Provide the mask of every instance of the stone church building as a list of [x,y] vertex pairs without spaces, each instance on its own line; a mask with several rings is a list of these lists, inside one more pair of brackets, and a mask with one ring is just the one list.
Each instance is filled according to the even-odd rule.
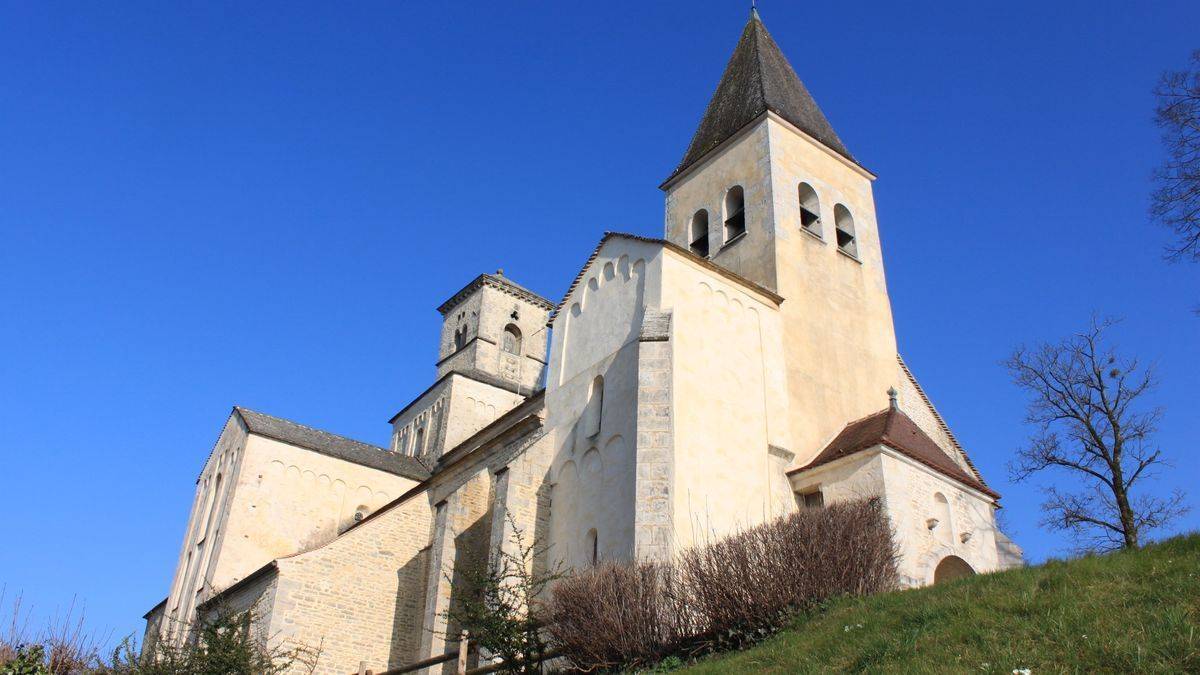
[[147,640],[179,640],[189,622],[218,606],[235,609],[256,605],[264,635],[322,647],[318,673],[355,673],[363,661],[376,672],[446,652],[444,613],[456,597],[455,576],[462,566],[512,542],[513,527],[549,546],[547,555],[576,570],[600,560],[656,559],[797,509],[868,496],[881,497],[894,527],[903,581],[911,586],[1020,564],[1020,550],[996,528],[998,496],[987,484],[898,353],[869,172],[849,152],[759,19],[752,14],[682,160],[665,182],[664,238],[605,232],[561,298],[547,299],[498,272],[471,280],[436,308],[443,318],[433,383],[393,416],[390,447],[378,447],[235,406],[202,469],[169,596],[147,614]]

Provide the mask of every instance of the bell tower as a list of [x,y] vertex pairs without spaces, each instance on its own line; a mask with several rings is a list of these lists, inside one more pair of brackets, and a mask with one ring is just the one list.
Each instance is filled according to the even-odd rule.
[[852,156],[764,25],[754,9],[680,164],[660,187],[666,192],[665,239],[781,295],[790,406],[797,464],[806,461],[847,422],[887,407],[884,393],[897,382],[898,365],[894,330],[875,215],[872,184],[875,177]]
[[510,280],[499,270],[494,274],[481,274],[437,308],[443,319],[437,366],[437,378],[455,372],[513,390],[526,395],[536,389],[543,376],[547,358],[545,329],[552,303]]

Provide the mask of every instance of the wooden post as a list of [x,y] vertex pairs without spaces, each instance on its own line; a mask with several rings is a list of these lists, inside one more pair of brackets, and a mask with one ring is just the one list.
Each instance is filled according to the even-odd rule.
[[459,643],[459,647],[456,672],[460,675],[465,674],[467,670],[468,654],[470,644],[468,632],[464,630],[461,635]]

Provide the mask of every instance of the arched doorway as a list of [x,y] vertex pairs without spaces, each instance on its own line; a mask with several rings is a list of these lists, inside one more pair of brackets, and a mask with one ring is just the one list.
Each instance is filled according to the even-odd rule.
[[964,560],[957,556],[951,555],[941,560],[935,569],[933,583],[937,584],[952,580],[975,575],[974,569]]

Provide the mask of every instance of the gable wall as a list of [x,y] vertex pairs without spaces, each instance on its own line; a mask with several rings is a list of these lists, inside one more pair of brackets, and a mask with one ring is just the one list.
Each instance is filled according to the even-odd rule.
[[[430,538],[430,507],[424,495],[416,495],[397,507],[391,508],[321,547],[278,561],[278,575],[270,616],[271,638],[322,649],[315,673],[343,675],[358,671],[360,660],[376,672],[415,661],[421,634],[428,546]],[[307,672],[297,667],[294,672]]]
[[355,511],[362,506],[368,514],[415,485],[415,481],[271,439],[252,434],[248,437],[240,471],[235,475],[235,485],[227,516],[222,527],[219,554],[209,572],[210,589],[220,591],[274,559],[318,546],[331,540],[352,523]]
[[[590,531],[595,530],[598,558],[624,561],[633,556],[634,543],[637,424],[639,387],[639,335],[646,308],[657,306],[662,277],[663,246],[624,238],[610,238],[602,245],[554,321],[551,344],[551,368],[546,394],[548,441],[551,455],[548,479],[553,486],[549,498],[553,505],[549,525],[550,556],[570,567],[582,567],[591,563]],[[596,376],[604,379],[603,405],[598,433],[588,437],[591,428],[584,420]]]

